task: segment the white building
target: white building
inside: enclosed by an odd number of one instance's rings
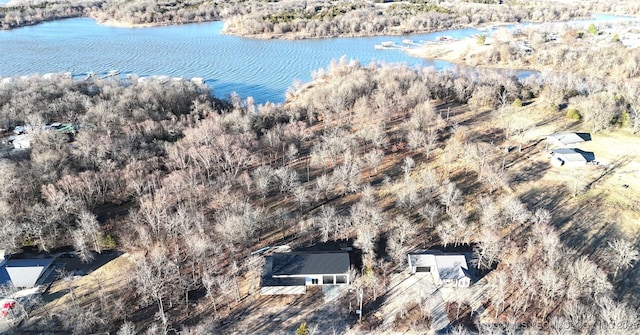
[[[564,133],[558,133],[547,136],[547,142],[552,145],[560,147],[564,147],[581,143],[591,140],[591,135],[588,133],[562,132]]]
[[[591,152],[587,152],[579,149],[573,148],[555,148],[557,149],[552,149],[550,154],[551,158],[551,164],[558,166],[583,166],[590,162],[595,160],[595,155]]]
[[[432,275],[435,283],[447,287],[470,287],[471,280],[465,255],[461,254],[446,254],[436,250],[426,250],[408,254],[408,263],[411,274],[422,273],[427,273]]]

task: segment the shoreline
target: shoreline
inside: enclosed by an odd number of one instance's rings
[[[403,48],[402,51],[413,57],[425,59],[445,61],[454,64],[471,67],[486,69],[523,71],[534,71],[541,72],[554,69],[550,67],[539,68],[527,65],[507,63],[493,64],[485,64],[465,57],[471,53],[481,53],[492,46],[487,43],[484,45],[478,45],[475,37],[467,37],[467,38],[451,41],[433,42],[414,48]]]
[[[96,19],[93,20],[95,20],[97,24],[109,27],[120,28],[147,28],[156,26],[156,25],[148,23],[144,24],[137,24],[119,21],[113,20],[100,21]]]

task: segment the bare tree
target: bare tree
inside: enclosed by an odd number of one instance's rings
[[[333,230],[337,220],[338,220],[336,212],[334,206],[326,206],[322,205],[319,215],[314,220],[315,224],[319,226],[320,228],[322,238],[320,239],[324,242],[328,242],[330,234]]]
[[[344,156],[343,164],[339,165],[334,171],[334,179],[338,182],[341,187],[343,191],[343,195],[349,193],[356,192],[359,188],[361,184],[360,171],[360,160],[352,156],[350,152],[346,152]]]
[[[261,193],[263,200],[269,191],[269,188],[272,182],[273,174],[273,169],[268,165],[266,166],[259,166],[252,172],[253,180],[257,190]]]
[[[524,204],[514,197],[506,198],[505,204],[504,202],[503,212],[507,219],[511,223],[518,223],[522,224],[528,220],[531,214]]]
[[[204,271],[201,279],[204,289],[205,287],[207,297],[210,299],[213,304],[214,314],[214,318],[217,318],[218,315],[216,299],[216,276],[212,275],[209,271]]]
[[[599,267],[585,256],[582,256],[571,264],[568,270],[568,284],[572,289],[567,290],[569,295],[570,292],[574,296],[569,296],[569,298],[583,298],[589,301],[594,301],[603,295],[607,295],[611,290],[612,287],[605,275]]]
[[[415,165],[415,161],[410,157],[408,156],[404,158],[403,163],[402,169],[403,169],[405,181],[409,181],[411,173],[411,171]]]
[[[429,227],[434,227],[435,225],[436,218],[440,215],[441,211],[440,207],[435,204],[430,203],[426,203],[422,208],[421,207],[419,213],[423,219],[426,219]]]
[[[131,322],[124,322],[120,327],[117,332],[116,335],[134,335],[137,333],[136,330],[135,325]]]
[[[640,317],[635,309],[622,302],[615,301],[608,297],[605,297],[596,302],[598,308],[598,320],[596,327],[600,333],[617,334],[628,334],[637,331],[640,321]]]
[[[371,175],[371,170],[373,170],[376,174],[378,173],[378,169],[382,162],[383,158],[383,153],[382,151],[377,149],[373,149],[365,154],[363,158],[367,168],[368,168],[368,177],[370,178],[372,174]]]
[[[79,213],[78,219],[78,224],[79,228],[82,232],[86,239],[89,243],[94,251],[101,253],[102,249],[100,232],[100,226],[94,214],[88,211],[84,210]]]
[[[453,182],[447,180],[443,183],[442,190],[440,197],[441,202],[445,207],[447,211],[453,206],[458,204],[461,200],[461,193],[460,191]]]
[[[432,151],[435,149],[438,138],[437,128],[433,127],[429,127],[426,132],[425,135],[423,147],[423,150],[426,158],[429,159]]]
[[[556,328],[565,330],[584,331],[592,330],[595,325],[597,318],[591,306],[585,305],[574,300],[566,302],[562,311],[564,316],[563,323],[558,322]]]
[[[489,269],[498,261],[498,257],[501,253],[501,246],[502,242],[496,231],[490,228],[483,228],[478,239],[478,242],[474,250],[476,257],[478,268],[482,270],[485,269]]]
[[[153,248],[149,259],[140,257],[135,260],[135,275],[134,280],[136,284],[136,288],[141,294],[143,298],[153,301],[157,304],[158,314],[164,328],[167,329],[169,321],[166,314],[165,299],[169,297],[170,293],[170,288],[172,281],[176,280],[178,275],[175,271],[177,268],[175,264],[171,264],[171,261],[166,258],[160,252],[160,248]]]
[[[280,192],[284,194],[288,194],[300,184],[298,177],[298,175],[296,171],[286,166],[274,169],[274,174],[277,178]]]
[[[494,280],[490,281],[490,288],[493,305],[495,312],[495,318],[504,311],[504,305],[507,295],[507,291],[509,281],[509,277],[505,272],[501,271],[495,272],[495,276]]]
[[[374,247],[374,243],[378,233],[377,227],[371,222],[364,222],[355,226],[356,232],[356,236],[355,245],[361,248],[363,253],[371,253]]]
[[[322,175],[316,179],[315,192],[316,190],[316,200],[318,199],[321,194],[326,202],[327,199],[328,200],[329,195],[332,190],[334,186],[334,179],[331,175],[324,174]]]
[[[611,265],[615,268],[613,278],[616,279],[618,274],[619,270],[625,270],[631,267],[636,260],[637,262],[640,258],[640,254],[633,244],[625,240],[621,239],[615,239],[608,242],[610,261]]]
[[[633,83],[629,81],[625,81],[623,88],[625,99],[628,102],[632,124],[632,134],[636,134],[640,129],[640,88]]]
[[[426,142],[426,138],[425,134],[421,131],[417,130],[412,130],[407,133],[407,143],[410,150],[416,150],[424,146]]]
[[[260,255],[251,255],[245,259],[243,266],[248,276],[249,288],[249,294],[255,294],[259,292],[260,286],[261,273],[265,263],[265,258]]]
[[[409,180],[397,184],[395,193],[396,197],[396,204],[401,207],[408,209],[412,209],[418,203],[419,199],[418,193],[414,183]]]

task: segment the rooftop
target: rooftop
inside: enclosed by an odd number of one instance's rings
[[[0,266],[0,284],[5,284],[10,280],[15,287],[34,287],[44,272],[53,262],[55,258],[38,258],[36,259],[12,259],[6,260],[2,266]]]
[[[446,254],[436,250],[425,250],[417,252],[411,253],[409,255],[412,266],[423,267],[429,266],[430,267],[435,266],[441,279],[459,279],[465,277],[469,277],[467,260],[464,254]]]
[[[566,162],[589,162],[595,160],[595,156],[593,152],[587,152],[579,149],[573,148],[557,148],[551,150],[553,156],[558,156],[562,158]]]
[[[591,141],[591,135],[588,133],[562,132],[564,133],[558,133],[547,136],[547,141],[559,146],[563,146],[575,144],[584,142]]]
[[[285,276],[308,275],[339,274],[348,272],[350,265],[348,252],[321,252],[311,253],[291,252],[289,253],[279,253],[271,256],[272,264],[272,276]]]

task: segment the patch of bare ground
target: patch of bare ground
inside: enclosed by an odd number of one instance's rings
[[[355,315],[346,290],[339,297],[329,300],[325,299],[325,295],[321,287],[308,287],[305,295],[274,296],[255,296],[250,304],[246,304],[242,309],[220,320],[216,329],[216,333],[227,334],[293,334],[302,323],[306,323],[310,329],[319,334],[344,334],[355,321]]]
[[[30,313],[31,317],[27,323],[20,328],[23,332],[42,331],[46,327],[53,331],[58,328],[51,320],[55,319],[63,323],[65,318],[70,318],[69,313],[87,312],[101,308],[103,315],[111,314],[114,319],[127,319],[127,312],[135,298],[127,294],[129,281],[128,274],[132,273],[133,264],[131,258],[131,254],[127,253],[110,258],[108,253],[103,255],[98,255],[96,260],[92,263],[80,265],[67,264],[66,268],[42,295],[42,305]],[[100,263],[103,258],[109,261],[96,268],[96,263]],[[72,258],[73,263],[79,263],[78,259]]]

